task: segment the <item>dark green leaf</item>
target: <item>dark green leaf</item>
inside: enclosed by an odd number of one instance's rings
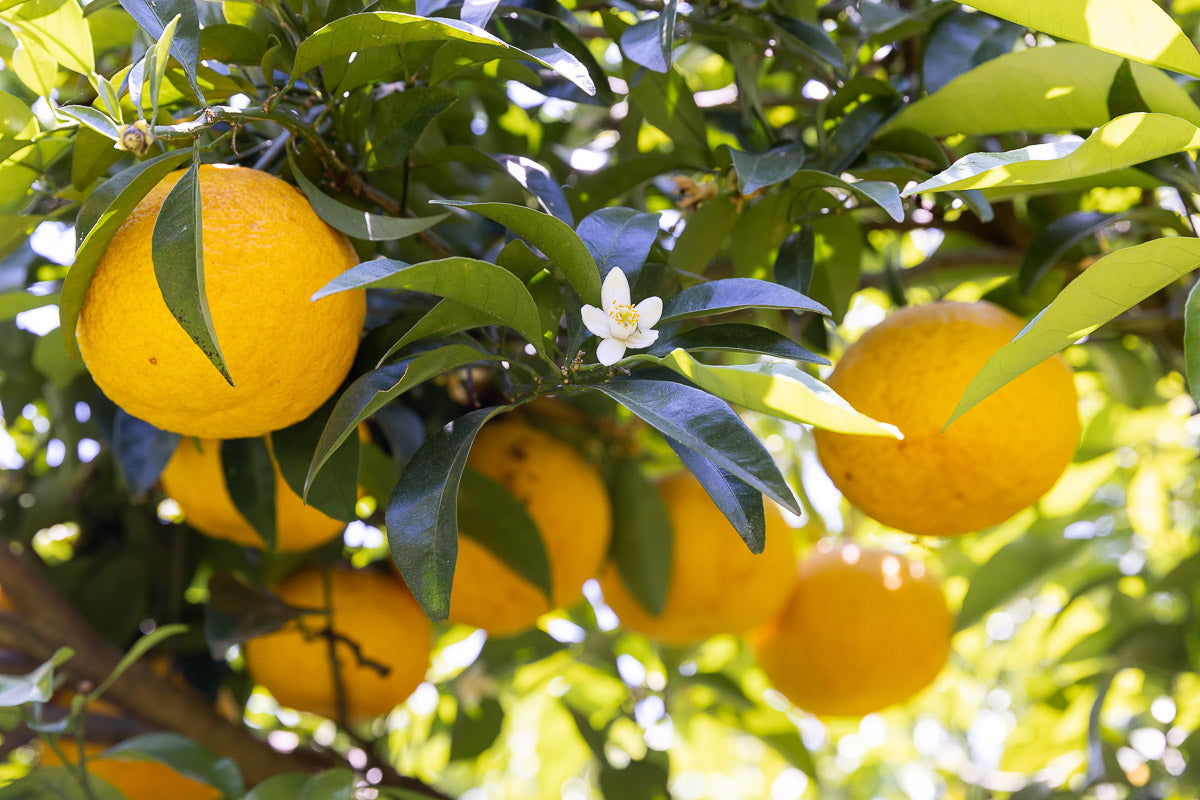
[[[1041,278],[1058,260],[1065,252],[1080,242],[1091,239],[1102,229],[1126,216],[1121,213],[1106,214],[1094,211],[1076,211],[1054,220],[1030,243],[1024,254],[1018,276],[1018,282],[1022,291],[1028,293]]]
[[[923,48],[922,69],[924,89],[931,95],[955,78],[984,62],[1008,52],[1012,47],[1014,40],[1022,31],[1021,27],[986,14],[970,13],[957,8],[940,19],[933,26]]]
[[[208,24],[200,31],[199,54],[202,59],[215,61],[224,64],[234,64],[246,66],[258,66],[268,47],[267,41],[260,33],[246,26],[224,23]]]
[[[706,282],[684,290],[665,301],[662,317],[662,322],[699,316],[724,313],[750,308],[772,308],[793,310],[798,312],[809,311],[825,315],[829,313],[825,307],[794,290],[772,282],[748,278],[731,278]]]
[[[181,150],[161,155],[133,165],[114,176],[93,191],[81,207],[76,222],[77,251],[75,261],[64,281],[60,306],[61,329],[68,351],[73,355],[78,352],[75,337],[76,324],[88,286],[105,249],[128,214],[152,187],[191,155],[190,150]]]
[[[271,777],[254,787],[250,792],[246,794],[244,800],[295,800],[303,790],[308,780],[308,776],[301,774],[286,774]]]
[[[486,360],[489,356],[469,346],[453,344],[431,350],[379,368],[365,374],[356,380],[339,397],[325,424],[315,448],[305,481],[305,487],[311,487],[322,469],[332,455],[363,421],[396,397],[435,376],[468,364]]]
[[[632,285],[642,265],[645,261],[657,237],[659,229],[659,215],[641,212],[621,207],[609,207],[591,213],[578,224],[577,233],[590,252],[601,276],[607,275],[610,269],[619,268],[624,272]]]
[[[1110,116],[1114,118],[1129,113],[1151,111],[1140,91],[1133,72],[1131,62],[1127,59],[1123,59],[1115,72],[1107,97],[1107,105]]]
[[[765,153],[749,153],[729,148],[738,181],[738,191],[743,195],[749,195],[763,188],[785,181],[797,172],[803,166],[805,155],[804,149],[799,143],[790,143],[775,147]]]
[[[428,616],[442,622],[447,618],[457,550],[457,496],[462,475],[470,449],[480,429],[492,417],[507,410],[507,406],[473,410],[444,427],[425,442],[408,463],[388,502],[385,517],[391,555],[411,591]]]
[[[580,175],[574,185],[569,191],[574,199],[573,206],[578,214],[585,214],[616,200],[642,183],[676,169],[692,169],[699,165],[696,161],[677,154],[666,155],[656,154],[627,158],[592,173]]]
[[[774,281],[801,293],[808,293],[813,277],[815,260],[815,233],[811,224],[806,223],[800,231],[790,234],[779,247],[774,267]]]
[[[89,794],[85,794],[79,783],[76,771],[63,767],[52,767],[42,766],[20,779],[0,789],[0,799],[5,800],[128,800],[125,795],[115,789],[107,782],[94,776],[89,776]]]
[[[112,447],[131,494],[136,497],[141,497],[155,484],[178,446],[180,434],[163,431],[133,416],[118,408],[114,418]]]
[[[769,14],[768,17],[772,23],[779,26],[783,31],[823,60],[837,71],[844,71],[846,67],[845,59],[840,49],[825,30],[820,26],[792,16]]]
[[[463,208],[479,214],[503,225],[521,236],[544,253],[583,299],[594,305],[599,305],[601,277],[591,254],[579,235],[561,220],[551,215],[522,206],[503,203],[466,203],[441,201],[441,204]]]
[[[611,547],[611,557],[625,586],[640,605],[654,615],[661,614],[669,588],[672,566],[673,531],[670,519],[659,491],[643,477],[639,464],[630,458],[615,461],[609,484],[611,494],[613,518],[613,537]]]
[[[226,487],[236,509],[247,520],[262,539],[267,550],[274,550],[276,541],[276,489],[275,468],[264,437],[222,440],[220,444],[220,453]]]
[[[730,323],[703,326],[684,331],[658,341],[646,351],[650,355],[661,357],[678,348],[688,351],[712,351],[749,352],[809,363],[830,364],[827,359],[800,346],[787,337],[771,329],[744,323]]]
[[[292,491],[303,498],[305,503],[338,520],[349,522],[356,519],[357,484],[356,477],[359,460],[359,436],[347,436],[323,461],[329,466],[306,488],[307,478],[319,441],[337,401],[333,396],[305,419],[286,428],[270,432],[271,449],[278,469]]]
[[[519,279],[503,268],[487,262],[461,257],[452,257],[439,260],[412,264],[380,258],[360,264],[343,273],[313,295],[313,301],[338,292],[362,288],[384,288],[423,292],[454,300],[489,315],[494,323],[510,327],[541,351],[544,346],[540,330],[540,316],[535,302]]]
[[[624,800],[670,800],[671,796],[667,787],[668,771],[665,767],[645,761],[634,761],[622,769],[618,769],[605,762],[601,764],[599,775],[599,786],[603,797]]]
[[[668,443],[687,468],[699,481],[709,496],[725,516],[753,554],[761,554],[765,546],[766,522],[762,494],[700,454],[667,437]]]
[[[394,92],[383,97],[372,106],[368,140],[370,149],[366,155],[366,168],[370,170],[380,170],[403,164],[409,153],[428,124],[456,102],[457,96],[454,92],[434,87],[411,86],[402,91]]]
[[[900,193],[895,184],[885,181],[863,181],[851,182],[819,170],[798,170],[791,183],[794,188],[813,187],[836,187],[857,195],[861,200],[865,200],[879,206],[894,220],[899,222],[904,220],[904,211]]]
[[[201,745],[177,733],[165,732],[156,732],[140,735],[109,748],[104,752],[105,758],[134,761],[152,761],[165,764],[185,776],[218,789],[227,797],[237,797],[245,793],[243,779],[236,763],[229,757],[219,757]]]
[[[275,595],[231,572],[219,572],[208,580],[209,599],[205,604],[204,635],[214,660],[223,660],[229,648],[259,636],[279,631],[298,615],[296,610],[281,601]]]
[[[699,275],[704,274],[733,229],[740,215],[732,197],[718,197],[704,203],[687,218],[686,226],[676,241],[668,257],[668,264],[675,270]]]
[[[516,181],[536,198],[544,210],[570,226],[574,225],[574,218],[564,193],[563,188],[546,167],[528,157],[497,154],[491,157],[504,169],[505,173]]]
[[[432,337],[443,337],[469,329],[494,324],[495,320],[491,316],[489,312],[477,309],[454,300],[442,299],[403,334],[386,352],[377,362],[381,364],[403,348],[422,339]]]
[[[451,742],[449,760],[474,759],[490,748],[496,741],[502,729],[505,716],[504,708],[496,698],[489,697],[483,699],[477,708],[472,710],[465,709],[461,701],[451,729]]]
[[[155,42],[161,38],[167,25],[178,15],[180,18],[170,44],[170,52],[178,61],[201,102],[206,102],[197,79],[199,63],[200,37],[199,15],[196,4],[190,0],[120,0],[121,4]]]
[[[322,220],[348,236],[369,241],[380,241],[406,238],[429,228],[445,219],[449,214],[415,218],[402,218],[379,215],[353,208],[338,201],[323,192],[303,175],[292,160],[292,175]]]
[[[646,72],[631,83],[630,102],[645,119],[668,135],[677,147],[690,150],[705,161],[709,161],[708,130],[704,115],[696,103],[692,91],[678,69],[672,68],[665,74]]]
[[[358,778],[352,770],[345,768],[338,768],[323,772],[309,779],[300,793],[293,800],[355,800]]]
[[[504,485],[477,471],[467,468],[462,475],[458,497],[457,520],[458,531],[481,544],[514,572],[542,591],[549,601],[553,595],[552,577],[544,542],[537,524],[530,516],[522,502],[512,495]]]
[[[795,499],[771,457],[738,416],[725,402],[700,389],[668,381],[632,379],[590,386],[615,400],[663,434],[702,455],[796,514],[801,513]]]
[[[821,170],[837,176],[854,163],[880,128],[899,110],[900,103],[897,97],[876,97],[858,105],[845,116],[829,138],[828,145],[818,162]]]
[[[192,164],[167,195],[157,216],[152,237],[152,254],[155,276],[164,301],[172,315],[192,340],[232,387],[234,381],[227,368],[216,337],[205,291],[201,204],[199,177],[199,145],[193,151]]]
[[[1188,294],[1185,310],[1185,322],[1183,346],[1186,366],[1186,375],[1188,388],[1193,400],[1200,404],[1200,288],[1200,282],[1194,283]]]

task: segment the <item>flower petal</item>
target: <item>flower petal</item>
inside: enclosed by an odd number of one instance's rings
[[[661,298],[655,296],[649,296],[634,307],[638,314],[638,326],[642,331],[647,331],[655,326],[661,317],[663,306]]]
[[[614,364],[623,357],[626,347],[625,343],[619,340],[611,338],[605,338],[599,345],[597,349],[597,357],[600,363],[605,366],[610,366]]]
[[[638,349],[648,347],[656,341],[660,333],[655,330],[644,330],[640,329],[624,339],[624,343],[627,347]]]
[[[602,307],[608,313],[615,305],[630,305],[630,290],[627,278],[621,269],[613,268],[608,273],[603,283],[601,291]]]
[[[611,336],[610,318],[604,311],[597,307],[584,304],[581,309],[581,313],[584,324],[591,333],[603,339]]]

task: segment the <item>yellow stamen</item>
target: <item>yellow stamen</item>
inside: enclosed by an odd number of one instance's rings
[[[637,328],[639,317],[638,311],[632,305],[626,304],[616,304],[609,310],[609,315],[615,322],[624,327],[629,328]]]

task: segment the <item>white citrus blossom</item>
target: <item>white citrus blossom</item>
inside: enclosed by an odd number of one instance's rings
[[[657,340],[658,332],[652,329],[661,317],[663,304],[658,296],[648,297],[635,306],[631,304],[629,283],[621,269],[615,267],[607,274],[601,289],[602,308],[584,304],[581,310],[583,321],[588,330],[602,340],[597,349],[597,357],[601,364],[610,366],[622,358],[627,348],[646,348]]]

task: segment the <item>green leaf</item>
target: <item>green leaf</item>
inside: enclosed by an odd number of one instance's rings
[[[604,760],[600,766],[598,781],[602,796],[606,798],[620,798],[620,800],[671,800],[671,795],[668,790],[668,769],[664,766],[644,761],[636,761],[629,764],[622,769],[618,769]]]
[[[665,605],[672,569],[673,531],[670,518],[660,493],[643,475],[638,461],[630,458],[617,458],[614,463],[609,481],[613,516],[611,556],[623,583],[639,604],[653,615],[660,615]]]
[[[668,438],[668,443],[687,468],[696,478],[751,551],[756,554],[761,554],[765,548],[766,522],[762,494],[758,491],[701,455]]]
[[[981,0],[970,4],[976,9],[1049,34],[1085,44],[1100,50],[1188,75],[1200,76],[1200,55],[1186,35],[1164,10],[1151,0],[1057,0],[1053,4],[1031,3],[1026,0]]]
[[[358,779],[354,772],[345,768],[339,768],[326,771],[309,779],[302,791],[292,800],[354,800],[356,793],[355,789]]]
[[[258,32],[242,25],[225,23],[207,24],[200,32],[200,59],[227,64],[233,64],[247,66],[259,66],[268,47],[267,40]]]
[[[481,28],[485,26],[495,9],[499,4],[499,0],[463,0],[461,15],[462,21]]]
[[[1008,382],[1081,338],[1157,291],[1172,283],[1200,266],[1200,239],[1172,237],[1155,240],[1116,251],[1095,262],[1061,291],[1055,299],[1010,342],[991,356],[965,390],[947,426]]]
[[[251,525],[261,538],[267,550],[274,550],[276,543],[276,490],[275,469],[265,439],[260,437],[221,440],[220,445],[220,454],[226,488],[236,509]]]
[[[0,91],[0,138],[28,139],[37,132],[37,124],[36,119],[28,103],[16,96],[7,92]]]
[[[501,224],[518,234],[544,253],[586,303],[600,305],[601,276],[591,254],[581,238],[563,221],[551,215],[523,206],[496,202],[470,203],[439,201],[443,205],[454,206],[472,211]]]
[[[659,214],[640,212],[628,208],[610,207],[597,210],[580,221],[576,232],[593,257],[599,275],[607,275],[612,268],[622,269],[632,284],[658,236],[659,228]]]
[[[836,175],[840,174],[857,160],[870,142],[897,111],[900,104],[899,98],[891,95],[875,97],[857,104],[841,121],[830,136],[827,145],[815,166],[821,171]],[[843,87],[842,92],[848,91]]]
[[[674,350],[697,351],[747,352],[804,362],[828,365],[829,360],[804,348],[787,337],[771,329],[744,323],[705,325],[675,334],[665,339],[661,338],[646,351],[648,355],[665,356]]]
[[[705,282],[684,290],[665,301],[661,320],[662,322],[754,308],[769,308],[793,310],[799,312],[810,311],[825,315],[829,313],[826,308],[796,291],[772,282],[748,278],[731,278]]]
[[[1098,127],[1109,121],[1108,92],[1123,58],[1075,44],[1059,44],[1052,47],[1030,48],[993,59],[956,78],[937,92],[905,108],[884,130],[889,131],[910,128],[938,137],[956,134],[983,134],[1009,131],[1052,132]],[[1160,70],[1137,63],[1131,65],[1134,82],[1151,111],[1174,115],[1200,126],[1200,110],[1184,90]]]
[[[57,295],[35,295],[20,289],[0,293],[0,321],[7,321],[12,319],[21,312],[54,304],[57,299]],[[19,225],[22,217],[0,217],[0,226],[11,224]],[[23,235],[27,236],[28,232]]]
[[[112,448],[118,464],[131,494],[135,497],[142,497],[157,481],[176,449],[181,438],[179,434],[162,430],[129,414],[118,408],[114,417],[112,437]]]
[[[444,621],[448,616],[452,583],[457,554],[457,494],[469,451],[480,429],[491,418],[510,409],[502,406],[473,410],[444,427],[425,442],[408,463],[388,501],[385,516],[390,552],[407,585],[427,615],[433,620]]]
[[[525,507],[504,485],[477,471],[468,468],[463,473],[459,490],[457,516],[459,533],[468,536],[477,541],[517,574],[542,591],[551,605],[553,594],[552,577],[543,538],[537,524],[529,515]]]
[[[821,26],[793,16],[774,14],[767,14],[768,19],[805,48],[821,59],[836,71],[842,72],[846,69],[845,59],[837,44]]]
[[[483,29],[456,20],[440,18],[434,19],[396,12],[370,12],[352,14],[327,24],[304,40],[297,49],[292,74],[293,79],[331,59],[340,58],[368,48],[416,42],[461,41],[475,45],[475,59],[480,62],[495,59],[512,59],[537,61],[568,79],[589,95],[595,94],[595,87],[585,68],[572,56],[560,49],[525,51],[512,47]]]
[[[657,380],[629,379],[588,386],[611,397],[664,435],[699,453],[720,467],[754,487],[794,513],[801,513],[795,499],[774,462],[758,440],[726,403],[709,393],[681,383]]]
[[[945,15],[933,25],[922,49],[922,82],[926,91],[932,94],[978,65],[1004,55],[1010,51],[1017,36],[1024,32],[1021,27],[985,14],[971,13],[961,9],[956,9]]]
[[[380,258],[360,264],[341,274],[312,296],[314,301],[338,292],[362,288],[385,288],[429,293],[456,301],[488,315],[493,323],[510,327],[541,352],[544,345],[540,329],[540,317],[537,306],[522,282],[510,272],[494,264],[465,257],[452,257],[439,260],[412,264]]]
[[[452,344],[419,354],[368,372],[357,379],[341,394],[328,419],[317,443],[305,483],[306,491],[332,454],[350,434],[356,430],[357,426],[396,397],[440,374],[473,363],[493,358],[467,345]]]
[[[104,750],[104,758],[129,761],[147,761],[161,763],[194,780],[216,788],[226,797],[239,797],[245,793],[245,786],[240,770],[232,758],[219,757],[203,746],[180,734],[169,732],[154,732],[136,736]]]
[[[652,125],[658,128],[674,141],[675,147],[690,150],[705,161],[709,161],[708,128],[704,115],[696,103],[691,88],[678,69],[672,68],[665,74],[650,72],[644,73],[630,84],[632,88],[628,96],[631,105]]]
[[[1054,220],[1029,244],[1023,257],[1018,276],[1018,283],[1022,292],[1028,293],[1041,278],[1067,251],[1080,242],[1093,239],[1099,231],[1126,217],[1125,213],[1106,214],[1094,211],[1076,211]]]
[[[1200,404],[1200,292],[1197,287],[1200,287],[1199,281],[1189,291],[1185,308],[1184,353],[1185,359],[1187,384],[1193,400]]]
[[[208,599],[204,606],[204,637],[214,660],[223,660],[229,648],[259,636],[282,630],[299,612],[265,589],[232,572],[218,572],[208,580]]]
[[[372,105],[366,159],[366,169],[379,170],[403,164],[422,133],[430,122],[456,102],[458,96],[453,92],[435,87],[410,86],[403,91],[390,93]]]
[[[661,359],[645,356],[634,356],[639,360],[656,361],[690,380],[701,388],[740,406],[772,416],[837,432],[903,439],[896,426],[876,421],[858,412],[824,383],[788,363],[760,363],[744,365],[710,366],[696,361],[685,350],[677,349]]]
[[[0,18],[18,33],[18,37],[26,47],[34,46],[48,54],[58,64],[83,75],[91,75],[95,66],[92,40],[87,23],[84,19],[82,5],[75,0],[31,0],[0,14]]]
[[[200,29],[198,8],[192,0],[120,0],[121,5],[148,35],[156,42],[162,38],[168,24],[177,17],[179,18],[170,40],[169,52],[177,59],[200,102],[206,102],[198,81]]]
[[[629,61],[658,73],[665,73],[669,70],[670,58],[670,51],[664,52],[660,38],[660,26],[657,19],[649,19],[637,23],[625,29],[620,36],[620,48]]]
[[[505,714],[503,707],[498,700],[492,697],[483,698],[476,709],[467,709],[460,701],[457,713],[451,727],[450,761],[476,758],[490,748],[497,740],[502,730]]]
[[[905,220],[900,193],[895,185],[887,181],[863,181],[849,182],[829,173],[816,170],[801,170],[796,173],[791,185],[796,188],[811,187],[834,187],[843,189],[881,208],[894,220],[898,222]]]
[[[48,703],[57,689],[54,678],[55,670],[71,657],[72,651],[68,648],[62,648],[56,652],[51,659],[41,664],[29,673],[22,675],[0,675],[0,707],[10,707],[19,706],[29,703]]]
[[[69,105],[57,108],[60,112],[115,142],[121,138],[116,122],[106,114],[89,106]]]
[[[760,189],[785,181],[797,172],[803,166],[805,155],[804,149],[799,143],[790,143],[775,147],[764,153],[747,153],[728,147],[738,181],[738,190],[743,196],[752,194]]]
[[[1082,143],[1063,141],[1045,143],[1000,153],[976,153],[958,160],[949,168],[917,186],[904,192],[904,197],[933,190],[970,189],[1046,184],[1110,172],[1184,150],[1200,148],[1200,128],[1178,117],[1156,113],[1131,113],[1118,118],[1100,127]]]
[[[181,14],[176,14],[167,24],[155,45],[146,53],[146,65],[150,70],[150,87],[152,110],[149,119],[153,121],[157,119],[161,91],[171,53],[170,49],[178,23],[181,19]]]
[[[303,790],[309,779],[307,775],[301,774],[285,774],[270,777],[250,790],[245,796],[244,800],[295,800]]]
[[[378,361],[380,365],[408,345],[425,338],[446,336],[466,330],[493,324],[494,320],[489,313],[450,299],[442,299],[401,336]]]
[[[183,624],[172,624],[159,627],[138,639],[130,649],[120,660],[103,682],[88,695],[88,702],[93,702],[100,698],[129,668],[159,643],[167,639],[188,632],[188,626]]]
[[[406,238],[434,226],[450,215],[446,214],[417,218],[403,218],[378,215],[350,207],[324,193],[304,175],[297,166],[289,153],[289,161],[292,166],[292,176],[322,220],[348,236],[369,241],[380,241]]]
[[[800,230],[791,234],[780,244],[774,264],[773,275],[775,282],[804,294],[809,291],[814,273],[815,259],[815,245],[816,239],[814,229],[810,223],[806,223]]]
[[[332,396],[316,411],[303,420],[283,429],[270,432],[271,450],[276,466],[292,491],[303,498],[305,503],[340,521],[349,522],[357,519],[356,508],[358,492],[357,470],[359,462],[359,436],[348,436],[323,460],[330,468],[314,478],[313,483],[305,490],[308,475],[320,438],[338,398]]]
[[[731,197],[718,197],[704,203],[687,218],[686,226],[676,241],[667,258],[668,265],[674,270],[698,275],[704,274],[733,229],[739,217],[738,210]]]
[[[107,782],[95,776],[89,776],[87,794],[80,786],[77,772],[66,767],[59,766],[51,767],[41,766],[24,777],[0,789],[0,797],[4,800],[127,800],[126,796],[114,788]]]
[[[205,291],[202,228],[201,194],[199,179],[200,154],[197,144],[192,153],[192,164],[167,195],[157,216],[152,237],[152,256],[155,276],[163,299],[171,313],[183,329],[230,385],[234,385],[216,337]]]

